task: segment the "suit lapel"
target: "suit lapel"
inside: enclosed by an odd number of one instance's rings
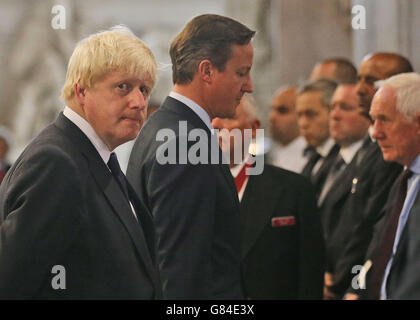
[[[338,153],[340,148],[339,145],[335,144],[331,149],[327,156],[326,157],[318,171],[314,176],[312,180],[314,186],[315,186],[320,189],[325,181],[326,177],[328,174],[330,168],[336,157]]]
[[[414,234],[410,234],[410,224],[414,222],[416,223],[418,222],[414,220],[419,220],[419,218],[414,215],[418,214],[420,206],[420,192],[418,192],[409,213],[407,220],[405,224],[402,232],[400,238],[396,251],[395,256],[392,263],[390,273],[391,274],[392,269],[404,255],[404,253],[408,248],[408,243]]]
[[[210,132],[210,130],[207,126],[197,114],[190,108],[181,102],[171,97],[167,97],[163,105],[162,106],[162,110],[167,110],[178,114],[182,116],[186,121],[190,123],[197,128],[205,130],[208,134],[209,140],[209,150],[211,150],[211,139],[217,138]],[[218,155],[219,164],[218,165],[233,195],[234,195],[235,203],[239,211],[239,201],[235,184],[228,165],[222,162],[223,153],[219,146],[218,148],[219,156]],[[214,142],[218,145],[218,141]]]
[[[334,183],[331,188],[331,192],[327,195],[327,198],[331,197],[333,203],[338,201],[349,192],[351,191],[352,181],[356,175],[357,169],[362,161],[366,158],[366,152],[368,151],[368,147],[371,145],[371,141],[369,137],[364,140],[362,147],[357,151],[352,160],[347,166],[342,173]]]
[[[273,183],[270,175],[265,174],[265,170],[262,175],[250,176],[240,205],[241,213],[241,225],[247,237],[243,238],[242,253],[242,257],[246,257],[265,228],[270,226],[270,219],[273,213],[278,200],[282,195],[282,189],[284,188],[277,183]],[[261,190],[265,190],[268,192],[261,192]]]
[[[90,172],[99,187],[103,192],[105,197],[111,206],[114,212],[119,218],[129,234],[140,256],[143,263],[148,271],[150,276],[155,280],[155,268],[153,264],[142,228],[139,225],[143,223],[141,219],[139,223],[134,216],[124,194],[118,184],[94,147],[89,140],[80,129],[69,120],[61,113],[55,124],[70,136],[71,140],[73,140],[88,161]],[[139,218],[145,219],[145,225],[150,225],[151,217],[147,217],[143,212]]]

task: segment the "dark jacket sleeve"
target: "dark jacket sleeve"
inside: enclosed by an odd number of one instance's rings
[[[214,177],[217,167],[203,164],[194,165],[190,164],[162,165],[155,160],[148,175],[147,192],[151,201],[150,205],[159,237],[158,244],[158,255],[162,279],[164,298],[169,299],[206,299],[210,298],[212,293],[208,292],[211,287],[211,249],[214,225],[216,193],[216,185]]]
[[[28,299],[35,295],[40,286],[46,281],[51,281],[54,276],[51,272],[54,264],[69,247],[77,236],[80,222],[83,199],[82,183],[74,162],[58,148],[53,146],[44,146],[32,153],[28,151],[24,158],[11,169],[0,189],[0,299]]]

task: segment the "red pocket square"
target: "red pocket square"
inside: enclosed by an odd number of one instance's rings
[[[271,219],[271,223],[272,227],[276,227],[287,226],[295,225],[295,217],[293,216],[287,216],[283,217],[274,217]]]

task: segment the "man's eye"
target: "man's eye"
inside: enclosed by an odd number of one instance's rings
[[[127,90],[128,89],[128,85],[126,83],[122,83],[118,85],[118,88],[122,90]]]
[[[148,95],[149,91],[149,90],[146,86],[142,86],[140,89],[140,90],[143,94]]]

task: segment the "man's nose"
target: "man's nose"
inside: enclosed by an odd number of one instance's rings
[[[133,90],[131,95],[130,106],[134,108],[136,108],[145,109],[147,106],[147,102],[148,100],[146,95],[139,89],[137,90]]]
[[[247,81],[244,86],[242,90],[245,92],[250,93],[254,92],[253,91],[253,83],[251,78],[249,74],[248,77]]]

